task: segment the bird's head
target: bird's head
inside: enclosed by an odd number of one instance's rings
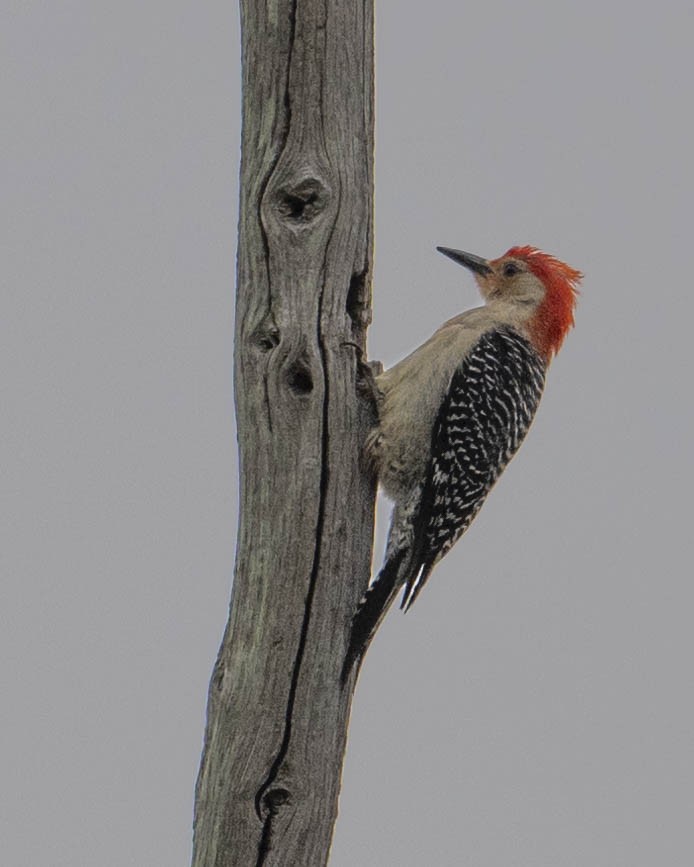
[[[514,246],[499,258],[490,260],[458,250],[442,247],[436,247],[440,252],[472,271],[484,299],[489,302],[496,300],[512,302],[524,311],[523,319],[533,342],[540,353],[548,359],[558,351],[566,335],[574,323],[574,310],[578,291],[577,287],[583,275],[577,270],[550,255],[530,246]]]

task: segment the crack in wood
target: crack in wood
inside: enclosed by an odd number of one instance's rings
[[[315,547],[312,567],[305,604],[303,621],[288,694],[283,737],[280,747],[265,779],[256,792],[255,801],[256,814],[263,823],[261,838],[259,842],[257,867],[262,867],[271,846],[272,824],[281,806],[289,802],[289,791],[282,789],[287,795],[280,803],[272,795],[272,786],[288,751],[292,733],[292,720],[300,671],[307,640],[312,604],[320,565],[322,536],[324,527],[328,476],[328,385],[325,351],[320,334],[320,312],[324,293],[320,293],[318,323],[318,341],[323,362],[323,379],[324,383],[321,470]],[[262,226],[262,204],[265,192],[288,140],[291,118],[290,76],[296,29],[297,7],[298,0],[293,0],[290,13],[290,36],[284,94],[285,122],[281,145],[263,186],[260,201],[259,217]],[[270,281],[269,264],[269,245],[267,235],[263,225],[263,236],[268,264],[268,281]],[[264,807],[268,814],[263,817]]]
[[[298,0],[292,0],[289,18],[290,23],[289,32],[289,44],[288,48],[283,102],[284,110],[281,129],[278,135],[278,145],[276,151],[266,175],[260,185],[258,198],[257,215],[262,240],[266,271],[268,290],[268,307],[270,312],[272,305],[272,283],[270,269],[270,245],[262,214],[267,187],[274,174],[280,158],[286,147],[288,139],[292,116],[290,78],[292,58],[296,31],[297,6]]]
[[[264,824],[259,845],[257,867],[261,867],[271,847],[272,824],[281,807],[290,802],[290,791],[283,788],[272,788],[289,749],[292,732],[292,721],[300,672],[307,641],[314,595],[320,569],[329,478],[329,385],[327,352],[320,328],[322,317],[325,288],[322,276],[322,287],[318,305],[316,330],[318,347],[321,357],[324,387],[322,409],[321,466],[315,548],[305,605],[301,632],[293,669],[285,716],[285,727],[283,739],[276,757],[265,780],[257,791],[255,801],[256,813]],[[334,225],[326,244],[327,251],[334,229]],[[263,806],[268,811],[263,821]],[[325,275],[325,259],[322,270]]]
[[[320,566],[325,517],[326,498],[329,480],[328,455],[328,404],[329,400],[325,350],[321,339],[319,345],[323,362],[324,387],[323,404],[323,421],[321,459],[321,470],[318,511],[316,530],[316,542],[312,567],[305,604],[304,617],[298,646],[293,668],[285,716],[285,726],[283,739],[276,757],[265,780],[258,789],[255,799],[255,806],[258,817],[264,824],[261,844],[267,835],[267,845],[269,846],[269,825],[281,806],[288,801],[290,793],[286,790],[287,798],[280,803],[273,799],[268,800],[272,785],[287,754],[292,732],[292,720],[299,677],[308,635],[313,599]],[[263,806],[268,812],[263,820]]]

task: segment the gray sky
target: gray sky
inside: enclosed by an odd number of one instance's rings
[[[375,322],[370,333],[371,355],[390,364],[428,336],[443,319],[479,302],[470,276],[433,251],[437,243],[494,256],[516,243],[536,244],[586,271],[576,327],[551,371],[545,397],[530,436],[465,538],[441,564],[407,618],[392,611],[368,656],[355,699],[332,867],[512,867],[645,867],[692,864],[694,811],[691,454],[692,199],[691,4],[453,2],[417,4],[378,0]],[[0,835],[4,863],[17,867],[169,867],[188,864],[193,788],[202,740],[207,682],[226,617],[236,529],[236,459],[231,370],[239,131],[239,52],[236,2],[9,2],[0,14],[3,103],[0,362],[3,394],[2,443]]]

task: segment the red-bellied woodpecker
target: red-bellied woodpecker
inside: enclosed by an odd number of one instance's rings
[[[472,271],[486,304],[460,314],[442,325],[428,341],[374,380],[378,423],[367,438],[366,455],[377,474],[381,487],[394,503],[384,565],[366,593],[353,620],[350,641],[343,669],[343,681],[362,654],[400,588],[404,588],[401,608],[409,609],[435,566],[468,528],[490,491],[526,435],[542,395],[546,369],[574,322],[573,314],[581,272],[531,246],[519,246],[493,261],[442,246],[439,251]]]

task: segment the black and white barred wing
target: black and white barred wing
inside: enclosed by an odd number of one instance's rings
[[[526,435],[542,395],[546,367],[542,358],[522,335],[510,328],[500,328],[484,334],[454,374],[448,391],[441,405],[433,431],[431,457],[413,528],[414,556],[407,580],[402,606],[409,609],[434,567],[466,530],[483,504],[486,497]]]
[[[363,599],[353,620],[351,633],[342,673],[343,682],[374,634],[400,587],[405,586],[402,607],[409,608],[437,563],[467,529],[496,481],[519,447],[532,421],[544,387],[545,363],[525,338],[511,328],[501,328],[484,334],[455,372],[432,431],[431,456],[423,486],[414,490],[405,502],[397,504],[393,513],[384,565]]]

